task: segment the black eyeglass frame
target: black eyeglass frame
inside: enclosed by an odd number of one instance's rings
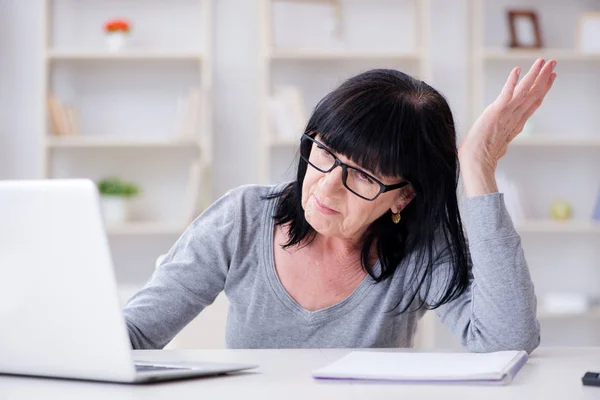
[[[329,173],[339,165],[342,169],[342,182],[345,188],[355,195],[367,201],[373,201],[383,193],[393,190],[402,188],[410,184],[410,182],[406,181],[390,185],[386,185],[370,174],[358,168],[346,164],[340,161],[331,150],[308,134],[304,133],[301,139],[301,145],[303,140],[308,139],[329,153],[335,160],[331,168],[323,170],[310,162],[308,158],[303,155],[301,150],[300,155],[302,159],[314,168],[323,173]],[[368,198],[359,194],[350,188],[346,183],[348,174],[347,169],[351,169],[363,174],[380,186],[380,190],[374,197]]]

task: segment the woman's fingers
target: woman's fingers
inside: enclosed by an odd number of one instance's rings
[[[553,60],[546,63],[546,64],[538,76],[526,99],[518,106],[516,111],[526,112],[530,109],[532,105],[542,101],[550,89],[556,74],[553,72],[557,62]]]
[[[518,82],[519,76],[522,69],[516,66],[511,72],[498,98],[499,102],[500,100],[501,105],[506,106],[512,100],[514,92]]]
[[[542,96],[534,102],[531,103],[529,107],[524,113],[524,117],[526,120],[530,118],[537,109],[542,103],[546,93],[549,91],[553,84],[556,77],[556,73],[552,73],[548,81],[548,83],[544,91],[544,95]]]
[[[542,58],[535,61],[529,71],[519,83],[519,76],[521,71],[519,67],[514,68],[509,75],[505,84],[497,99],[482,114],[475,125],[479,128],[494,124],[494,129],[475,129],[485,135],[486,131],[490,142],[502,144],[495,150],[506,152],[503,148],[519,134],[528,118],[536,111],[553,84],[556,75],[553,71],[557,62],[551,59],[547,64]]]
[[[556,77],[556,73],[552,72],[545,86],[544,90],[543,95],[532,102],[529,102],[529,105],[527,109],[523,109],[525,110],[521,118],[522,124],[523,126],[526,122],[534,113],[541,105],[546,94],[552,86]],[[514,132],[510,136],[509,141],[511,141],[519,134],[522,128]]]
[[[523,78],[520,83],[516,87],[512,99],[513,103],[512,108],[514,110],[518,108],[528,97],[530,95],[530,91],[533,86],[543,70],[545,63],[544,59],[540,58],[534,62],[527,74]]]

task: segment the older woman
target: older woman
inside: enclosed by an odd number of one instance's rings
[[[134,348],[162,348],[224,289],[230,303],[226,336],[230,348],[367,347],[410,347],[417,323],[426,309],[435,309],[441,319],[469,350],[480,352],[513,349],[533,350],[540,342],[534,289],[520,242],[493,178],[497,163],[539,105],[554,81],[556,61],[537,60],[519,83],[520,69],[514,68],[497,100],[486,109],[457,149],[453,118],[446,100],[427,84],[394,70],[371,70],[349,79],[318,103],[301,138],[300,158],[296,181],[278,186],[246,186],[230,191],[199,216],[179,239],[146,286],[130,300],[124,312]],[[456,194],[460,165],[466,197],[464,205],[466,240]]]

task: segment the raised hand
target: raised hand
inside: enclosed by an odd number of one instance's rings
[[[557,76],[554,71],[557,61],[537,59],[527,73],[519,83],[520,68],[514,68],[510,74],[501,92],[495,101],[486,108],[465,137],[459,149],[459,158],[467,192],[467,196],[487,193],[495,191],[495,182],[471,182],[471,192],[467,186],[467,179],[484,180],[493,180],[493,176],[500,158],[505,155],[509,144],[523,129],[524,125],[534,112],[539,108]],[[476,188],[472,186],[488,186]]]

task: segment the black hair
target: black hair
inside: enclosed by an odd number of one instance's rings
[[[335,152],[343,155],[361,167],[381,176],[400,177],[410,182],[416,197],[403,209],[401,223],[393,224],[389,211],[372,223],[362,239],[361,262],[363,268],[377,283],[387,279],[410,257],[415,267],[411,280],[414,290],[397,303],[405,303],[400,312],[405,312],[411,305],[433,309],[456,298],[466,290],[469,280],[469,255],[458,206],[457,191],[459,172],[455,125],[449,105],[443,96],[429,85],[402,72],[390,69],[373,69],[350,78],[318,102],[303,132],[310,135],[319,134],[322,142]],[[309,244],[317,234],[306,220],[301,203],[303,182],[308,164],[300,158],[296,180],[268,198],[278,199],[274,220],[277,225],[289,224],[289,239],[283,247]],[[427,300],[436,267],[442,264],[449,268],[444,278],[445,288],[432,300]],[[374,243],[381,266],[379,274],[374,273],[370,255]],[[308,157],[310,143],[300,149],[302,154]]]

